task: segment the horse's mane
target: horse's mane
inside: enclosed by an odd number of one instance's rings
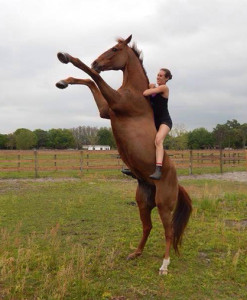
[[[143,70],[148,82],[149,82],[149,81],[146,70],[145,69],[143,65],[143,52],[137,48],[137,46],[135,42],[134,42],[130,48],[131,48],[134,53],[138,58],[141,64]]]
[[[149,83],[149,81],[146,70],[145,69],[143,65],[143,52],[137,48],[137,44],[134,42],[130,47],[136,56],[138,58],[140,62],[145,75],[148,81]],[[122,43],[124,42],[124,39],[123,38],[119,38],[118,37],[117,42]]]
[[[143,55],[142,51],[138,49],[136,43],[133,43],[131,47],[130,47],[133,51],[135,54],[139,59],[142,65],[143,63]]]

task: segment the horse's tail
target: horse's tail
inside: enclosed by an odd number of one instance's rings
[[[190,215],[192,211],[192,202],[190,197],[183,187],[179,185],[178,199],[177,202],[175,210],[173,214],[173,220],[172,218],[173,226],[173,245],[174,249],[177,254],[179,253],[178,246],[181,245],[182,237],[184,231],[189,219]]]

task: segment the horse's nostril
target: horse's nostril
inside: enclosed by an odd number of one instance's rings
[[[98,65],[97,61],[95,61],[91,64],[92,68],[98,67],[96,66]]]
[[[101,70],[101,66],[97,63],[99,62],[95,61],[91,64],[91,68],[97,72],[98,73],[100,73],[102,69]]]

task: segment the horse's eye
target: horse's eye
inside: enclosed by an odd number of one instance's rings
[[[113,50],[111,51],[116,52],[118,49],[114,47],[114,48],[111,49]]]

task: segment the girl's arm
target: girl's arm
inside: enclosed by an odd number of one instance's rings
[[[153,94],[160,94],[158,93],[164,94],[168,92],[168,87],[165,85],[161,85],[157,87],[150,88],[144,91],[143,94],[145,96],[149,96]]]

